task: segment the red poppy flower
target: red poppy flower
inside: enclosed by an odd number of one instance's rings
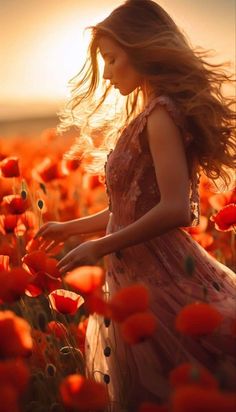
[[[137,313],[133,314],[126,319],[121,325],[121,333],[124,340],[126,342],[129,344],[135,344],[141,342],[146,339],[152,336],[156,330],[157,326],[157,320],[155,316],[150,312],[146,311],[146,312]]]
[[[58,261],[54,258],[50,257],[47,257],[46,261],[45,270],[47,274],[52,276],[56,278],[60,277],[60,273],[57,267],[57,265]]]
[[[21,357],[30,356],[32,349],[32,344],[31,330],[30,326],[24,319],[17,316],[11,311],[0,311],[0,337],[1,335],[0,344],[0,357]]]
[[[105,301],[99,291],[98,292],[94,291],[96,292],[90,294],[86,296],[85,304],[86,308],[90,314],[96,313],[105,317],[111,317],[112,315],[109,302]]]
[[[36,297],[40,295],[45,292],[46,293],[50,293],[55,290],[61,287],[62,285],[62,280],[46,274],[45,272],[38,272],[36,277],[35,277],[34,281],[28,284],[25,293],[26,295],[32,297]]]
[[[75,269],[66,275],[64,279],[67,284],[75,290],[82,294],[88,295],[101,288],[104,283],[105,279],[105,272],[101,267],[97,266],[82,266]]]
[[[27,290],[26,294],[30,296],[35,297],[39,295],[44,291],[48,293],[56,289],[60,288],[61,284],[60,274],[56,266],[57,264],[57,259],[49,258],[44,251],[36,250],[24,256],[22,260],[24,265],[26,265],[30,272],[35,276],[33,281],[27,286]]]
[[[213,236],[210,233],[206,233],[207,228],[208,224],[208,218],[205,216],[201,215],[200,218],[200,222],[198,226],[184,228],[185,232],[186,231],[205,249],[211,246],[214,240]]]
[[[2,203],[8,213],[13,214],[21,214],[25,212],[29,205],[28,200],[29,199],[24,199],[19,195],[7,195],[9,196],[4,196],[3,199]]]
[[[16,244],[12,241],[11,243],[8,238],[1,238],[0,247],[0,255],[4,255],[9,256],[10,260],[10,262],[16,265],[18,264],[18,257],[17,257],[15,252],[16,248]]]
[[[169,377],[172,387],[177,387],[185,385],[192,384],[201,386],[205,388],[213,388],[215,389],[219,387],[219,383],[216,379],[205,367],[188,363],[184,363],[173,369],[170,373],[170,377]]]
[[[0,291],[0,298],[5,302],[11,303],[15,301],[21,297],[25,292],[25,290],[30,281],[32,281],[32,275],[20,267],[13,267],[10,271],[6,270],[0,271],[0,282],[1,286]]]
[[[0,170],[3,177],[8,177],[6,178],[13,177],[18,177],[20,176],[19,163],[19,159],[16,157],[8,157],[6,158],[0,162]]]
[[[112,317],[115,321],[120,322],[124,321],[127,317],[137,312],[147,311],[149,304],[149,294],[148,290],[144,285],[140,284],[135,284],[130,286],[123,288],[116,293],[112,298],[109,304],[112,313]]]
[[[236,188],[230,191],[216,194],[209,197],[209,203],[212,207],[213,208],[218,211],[219,210],[228,204],[232,203],[236,203]]]
[[[5,384],[3,383],[0,387],[0,394],[1,408],[1,412],[20,412],[19,405],[18,406],[19,400],[19,396],[17,391],[15,387],[9,384]]]
[[[7,255],[0,255],[0,272],[3,271],[9,271],[9,256]]]
[[[17,215],[13,215],[7,214],[9,215],[0,215],[0,232],[5,235],[7,233],[13,233],[15,228],[16,228],[19,216]]]
[[[196,302],[185,306],[178,314],[176,319],[175,326],[177,330],[185,335],[194,336],[199,336],[211,333],[222,323],[223,317],[214,307],[206,303],[200,302]]]
[[[83,375],[74,374],[66,377],[62,382],[60,386],[60,392],[63,402],[66,407],[77,409],[83,412],[88,412],[91,410],[96,411],[100,411],[105,409],[108,404],[108,398],[106,386],[93,380],[87,379]]]
[[[42,163],[38,165],[36,169],[33,171],[33,175],[37,178],[39,177],[44,183],[47,183],[53,180],[58,179],[64,177],[64,176],[60,168],[59,162],[57,160],[53,160],[49,158],[45,158],[42,162]]]
[[[169,410],[168,406],[166,405],[162,405],[156,404],[149,402],[145,402],[141,404],[138,410],[138,412],[168,412]]]
[[[78,169],[81,163],[82,162],[78,159],[63,159],[62,162],[62,169],[65,174],[69,172],[74,171]]]
[[[83,187],[84,189],[88,189],[90,191],[95,189],[99,187],[103,187],[103,185],[101,181],[99,176],[98,175],[94,175],[86,174],[83,178]]]
[[[26,223],[26,219],[22,218],[27,214],[28,210],[22,215],[9,215],[11,214],[5,215],[0,215],[0,231],[2,234],[13,233],[17,236],[23,236],[25,233],[27,229]]]
[[[195,234],[191,236],[204,248],[207,249],[212,245],[214,241],[214,237],[209,233],[198,233],[200,234]]]
[[[13,359],[5,360],[4,362],[0,362],[0,385],[1,387],[3,383],[8,384],[12,386],[16,389],[19,394],[24,392],[26,389],[29,381],[30,375],[29,369],[23,359],[19,358],[17,359]]]
[[[207,228],[208,224],[208,218],[205,216],[201,215],[200,217],[200,221],[198,225],[197,226],[189,227],[185,228],[186,231],[192,235],[199,234],[205,232]]]
[[[20,216],[19,215],[19,220],[21,224],[24,224],[27,229],[34,229],[36,228],[37,222],[36,215],[31,211],[27,210],[25,213]]]
[[[45,252],[40,250],[37,250],[25,255],[22,259],[22,261],[28,268],[31,272],[33,274],[37,274],[37,273],[45,270],[46,266],[46,264],[47,256]]]
[[[235,394],[225,393],[221,393],[219,390],[199,387],[198,385],[188,385],[186,386],[182,386],[178,388],[173,392],[172,399],[172,406],[171,411],[176,412],[224,412],[235,412],[236,398]]]
[[[53,309],[60,313],[65,314],[71,314],[71,315],[75,314],[79,307],[84,303],[84,299],[79,295],[73,292],[66,290],[62,289],[58,289],[56,290],[55,290],[49,294],[49,299]]]
[[[210,219],[215,222],[215,226],[218,230],[223,231],[228,231],[233,230],[236,225],[236,204],[232,203],[231,203],[222,208],[217,214],[213,215]]]
[[[59,339],[64,339],[67,335],[67,330],[65,326],[61,322],[57,321],[50,321],[47,325],[46,331],[50,334],[54,335],[55,336]]]

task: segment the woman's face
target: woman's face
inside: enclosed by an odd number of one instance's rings
[[[103,58],[105,63],[104,68],[103,78],[110,81],[111,84],[116,88],[118,88],[120,93],[125,96],[129,94],[142,84],[142,77],[135,69],[131,64],[129,60],[128,55],[117,43],[108,37],[104,36],[100,38],[98,43],[100,52]]]

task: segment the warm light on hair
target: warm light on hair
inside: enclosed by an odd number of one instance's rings
[[[139,73],[143,75],[157,95],[167,95],[173,100],[185,120],[184,125],[184,131],[190,133],[193,138],[187,149],[187,159],[190,172],[195,161],[208,177],[214,180],[221,179],[226,185],[230,183],[230,174],[227,170],[234,169],[235,156],[235,145],[233,141],[233,131],[235,119],[235,113],[232,108],[234,102],[232,98],[224,96],[222,89],[225,84],[233,84],[232,75],[226,72],[226,65],[214,64],[210,63],[206,60],[211,54],[201,49],[193,49],[169,15],[156,3],[150,0],[127,0],[124,4],[115,9],[106,19],[91,28],[92,34],[87,59],[80,73],[72,79],[72,97],[61,117],[60,131],[74,124],[85,125],[69,155],[85,157],[89,154],[90,160],[87,165],[89,171],[95,173],[103,173],[104,156],[110,148],[114,147],[119,132],[142,108],[143,104],[141,90],[137,89],[124,99],[126,117],[122,118],[120,110],[114,110],[109,120],[102,116],[107,112],[104,108],[111,91],[111,86],[101,79],[98,61],[98,39],[102,36],[107,36],[118,43],[127,53],[131,63]],[[100,135],[100,147],[95,147],[91,134],[91,119],[96,119],[95,126]],[[85,121],[81,109],[85,106],[90,109]],[[100,86],[102,91],[99,97],[97,94]],[[121,128],[116,127],[119,120]],[[109,113],[112,106],[110,102]],[[117,122],[112,121],[112,116]]]

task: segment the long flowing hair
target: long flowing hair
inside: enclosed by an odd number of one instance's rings
[[[220,180],[228,187],[231,177],[230,170],[234,170],[235,162],[235,143],[233,137],[236,116],[233,107],[235,103],[232,97],[226,97],[223,88],[225,84],[233,84],[232,75],[226,71],[226,64],[213,64],[206,60],[210,54],[202,49],[194,49],[169,15],[156,2],[149,0],[128,0],[123,4],[115,9],[106,19],[94,26],[90,27],[92,34],[86,61],[80,72],[70,82],[72,87],[71,98],[60,118],[59,130],[63,130],[74,124],[81,127],[80,135],[67,155],[71,157],[79,156],[84,159],[88,170],[92,173],[103,173],[104,159],[109,149],[114,147],[119,131],[142,110],[143,104],[142,95],[139,88],[134,91],[124,99],[125,110],[121,111],[124,117],[114,110],[113,117],[120,122],[120,128],[111,118],[106,119],[105,114],[109,112],[114,105],[110,104],[105,110],[107,98],[111,92],[111,86],[101,79],[99,71],[98,57],[99,53],[98,41],[101,36],[107,36],[116,42],[127,52],[130,61],[137,71],[142,74],[157,95],[165,95],[172,99],[184,119],[184,130],[193,137],[187,149],[187,159],[190,170],[193,162],[197,163],[202,171],[213,181]],[[90,120],[95,118],[95,132],[91,132],[91,124]],[[101,84],[103,90],[96,100],[96,93]],[[84,107],[91,109],[85,116]],[[91,138],[94,133],[95,139]]]

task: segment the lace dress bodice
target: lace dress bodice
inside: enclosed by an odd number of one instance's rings
[[[118,141],[114,150],[110,151],[105,164],[106,185],[109,202],[109,208],[113,215],[113,223],[116,223],[119,229],[131,223],[139,218],[143,215],[160,201],[160,193],[157,182],[153,160],[145,134],[145,128],[148,116],[157,105],[163,106],[171,116],[177,126],[181,128],[185,146],[191,141],[191,136],[183,131],[182,125],[183,123],[179,112],[171,99],[166,96],[158,96],[152,100],[140,114],[125,128]],[[199,218],[198,175],[196,174],[190,181],[189,191],[190,205],[192,212],[192,225],[198,223]]]

